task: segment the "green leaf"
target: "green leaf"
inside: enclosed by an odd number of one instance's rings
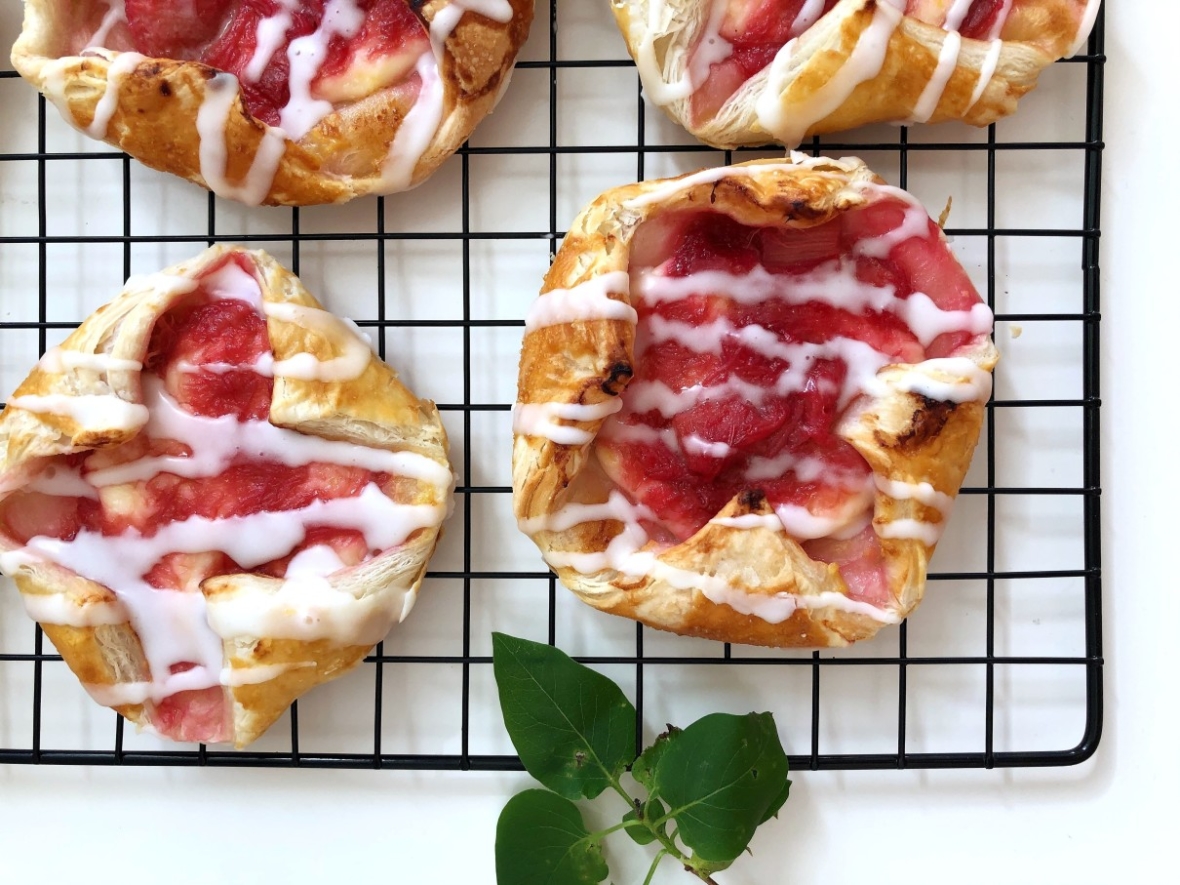
[[[659,760],[668,744],[668,740],[672,735],[677,734],[681,730],[668,724],[668,731],[658,736],[655,742],[644,750],[632,765],[631,773],[637,782],[646,789],[649,795],[654,797],[658,793],[654,779],[654,772],[658,765]]]
[[[497,885],[595,885],[605,879],[609,873],[600,842],[593,840],[585,826],[578,808],[570,801],[545,790],[533,789],[515,795],[506,804],[498,820],[495,847]]]
[[[773,816],[785,802],[789,790],[787,757],[782,748],[771,713],[740,715],[718,713],[706,716],[681,731],[668,736],[651,773],[654,785],[678,825],[677,837],[693,851],[693,867],[708,872],[726,868],[745,850],[758,825]]]
[[[623,821],[658,820],[666,814],[666,810],[658,799],[651,799],[641,806],[642,812],[642,818],[639,809],[633,809],[624,816]],[[627,834],[637,843],[641,845],[647,845],[656,840],[656,835],[649,827],[643,826],[626,827]],[[661,824],[657,829],[661,835],[666,835],[666,824]]]
[[[493,667],[506,729],[527,771],[542,784],[567,799],[596,797],[619,776],[634,757],[636,711],[615,683],[550,646],[494,632],[493,637]]]

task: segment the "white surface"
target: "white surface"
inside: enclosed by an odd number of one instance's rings
[[[777,820],[762,828],[748,857],[717,879],[722,883],[1135,882],[1166,855],[1179,772],[1174,746],[1178,725],[1175,659],[1165,627],[1180,618],[1163,529],[1178,488],[1163,445],[1180,430],[1161,378],[1167,378],[1179,322],[1175,283],[1163,277],[1165,258],[1176,252],[1161,207],[1176,204],[1178,186],[1163,167],[1180,134],[1162,105],[1166,78],[1178,74],[1173,40],[1180,23],[1175,5],[1124,0],[1108,13],[1103,265],[1102,480],[1106,713],[1103,740],[1094,760],[1069,770],[797,773],[792,797]],[[497,813],[509,795],[529,783],[525,775],[348,771],[118,769],[0,766],[0,879],[16,882],[36,875],[50,882],[84,874],[88,883],[168,876],[175,883],[342,880],[369,877],[478,885],[492,882],[492,843]],[[456,752],[453,717],[408,724],[425,709],[454,708],[454,673],[440,667],[421,683],[386,695],[389,739],[416,751]],[[473,247],[476,316],[519,316],[538,283],[529,270],[545,256],[525,241],[503,247],[519,260],[484,252],[478,240]],[[475,230],[546,229],[547,204],[521,199],[520,180],[546,171],[548,158],[472,158],[472,168],[488,162],[487,188],[514,199],[510,213],[492,196],[472,206]],[[390,354],[421,392],[445,402],[462,401],[443,365],[450,346],[441,332],[407,341],[390,334]],[[184,224],[184,199],[201,220],[204,198],[135,166],[138,234]],[[633,154],[564,157],[571,184],[558,202],[558,225],[601,188],[635,177]],[[542,71],[517,79],[503,109],[476,137],[476,143],[545,143],[545,124],[509,102],[544,99]],[[109,719],[76,702],[63,678],[46,727],[58,745],[109,746]],[[338,311],[366,317],[363,296],[353,310],[333,275],[358,257],[309,246],[301,251],[303,277],[313,291],[328,290]],[[558,598],[562,644],[570,650],[628,648],[629,631],[601,626]],[[528,557],[509,524],[479,511],[478,561],[487,568]],[[957,195],[951,226],[979,226],[971,195],[978,182],[950,163],[922,196],[933,205],[949,189]],[[477,382],[476,401],[510,400],[516,332],[488,342],[487,361],[502,368]],[[1016,200],[1004,225],[1076,226],[1068,192],[1060,200]],[[452,227],[447,198],[457,193],[454,161],[412,199],[429,214],[414,227]],[[403,640],[434,652],[459,630],[447,619],[455,607],[441,602],[414,613],[415,634]],[[493,422],[477,430],[473,481],[503,481],[506,449]],[[683,676],[709,683],[713,673],[690,673],[649,684],[649,723],[664,709],[701,712],[684,694]],[[476,610],[475,653],[485,652],[483,630],[527,609],[531,597],[497,586],[497,607]],[[1064,395],[1056,385],[1076,383],[1075,353],[1057,351],[1068,367],[1060,376],[1030,356],[1024,370],[1045,396]],[[219,230],[286,230],[287,215],[219,210]],[[303,230],[368,223],[368,205],[303,213]],[[391,291],[431,277],[449,247],[429,244],[440,253],[390,270]],[[956,615],[928,598],[910,641],[941,642],[942,630]],[[647,861],[623,839],[611,856],[614,882],[639,882]],[[336,749],[365,739],[301,715],[301,734]],[[75,319],[112,294],[109,280],[92,282],[60,310]],[[352,684],[307,705],[330,723],[365,686]],[[847,727],[824,734],[832,748],[864,738],[868,713],[840,710]],[[582,116],[560,122],[566,142],[602,143],[608,134]],[[118,220],[83,208],[64,221],[84,232],[117,232]],[[1048,555],[1073,556],[1072,541],[1046,535],[1029,554],[1043,568]],[[159,265],[196,249],[186,245],[144,248],[135,260]],[[1052,91],[1038,98],[1022,124],[1034,132],[1056,108]],[[936,563],[969,562],[974,550],[965,529]],[[575,80],[564,86],[591,112],[618,113]],[[953,745],[963,730],[945,724],[935,708],[922,730]],[[6,351],[0,361],[6,391],[32,359]],[[564,57],[618,56],[618,45],[591,43],[564,52]],[[747,677],[763,668],[741,668],[742,703],[769,689]],[[30,193],[9,175],[2,196],[9,209]],[[475,722],[487,745],[476,752],[499,752],[494,722]],[[1020,297],[1052,298],[1051,277],[1031,296],[1012,285],[1013,311]],[[57,167],[62,204],[71,204],[69,168]],[[0,602],[0,636],[14,629],[11,604]],[[0,744],[11,745],[21,723],[0,721]],[[462,548],[453,543],[436,567],[455,568]],[[63,291],[76,284],[72,267],[54,267]],[[21,264],[0,262],[6,294]],[[659,882],[694,881],[668,864]],[[1042,697],[1049,718],[1074,707]],[[75,145],[73,133],[52,119],[53,135]],[[111,247],[109,272],[121,275],[121,249]],[[87,276],[101,276],[98,257],[86,254]],[[607,69],[601,76],[633,86],[631,76]],[[576,39],[582,6],[562,38]],[[1019,342],[1037,344],[1036,331],[1027,323]],[[531,57],[544,57],[548,42],[533,40]],[[710,682],[702,705],[725,694]],[[111,177],[113,206],[121,202],[118,177]],[[1036,721],[1036,728],[1056,738],[1053,722]],[[6,233],[17,223],[14,213],[0,216]],[[648,115],[657,136],[672,131]],[[1024,639],[1018,630],[1006,639],[1017,649]],[[507,133],[508,123],[537,131]],[[996,386],[1017,381],[1012,368]],[[6,39],[13,14],[2,13]],[[1029,172],[1050,179],[1051,168]]]

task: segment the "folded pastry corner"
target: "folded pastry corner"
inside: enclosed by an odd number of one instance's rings
[[[126,152],[150,166],[186,178],[223,196],[251,205],[303,205],[345,201],[364,194],[390,194],[419,184],[456,150],[501,97],[532,21],[534,0],[310,0],[198,0],[169,6],[161,0],[26,0],[23,29],[11,52],[14,67],[55,105],[69,124]]]
[[[777,142],[793,148],[805,138],[881,122],[914,123],[959,120],[981,127],[1015,111],[1018,99],[1034,87],[1042,69],[1081,48],[1093,26],[1101,0],[619,0],[611,5],[639,70],[647,97],[703,142],[724,148]]]
[[[831,160],[793,155],[616,188],[601,195],[575,220],[527,318],[514,417],[513,482],[515,516],[564,584],[592,606],[677,633],[766,646],[837,646],[865,638],[908,615],[923,595],[926,569],[978,440],[997,354],[991,339],[992,316],[925,210],[906,192],[886,185],[857,159]]]
[[[434,404],[415,397],[373,351],[356,326],[324,310],[293,275],[264,253],[220,245],[177,267],[128,280],[123,292],[43,356],[0,413],[0,569],[13,577],[26,607],[92,696],[138,725],[175,740],[249,744],[303,692],[352,668],[411,610],[450,506],[453,483],[444,428]]]

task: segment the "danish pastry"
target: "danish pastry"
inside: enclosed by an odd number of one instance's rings
[[[982,127],[1014,111],[1019,98],[1034,87],[1040,71],[1057,59],[1080,49],[1093,25],[1100,0],[618,0],[611,5],[639,70],[647,97],[703,142],[725,148],[777,142],[793,148],[807,136],[842,131],[870,123],[963,121]]]
[[[784,160],[759,161],[622,187],[602,194],[574,221],[526,321],[514,418],[513,481],[515,516],[564,584],[592,606],[679,633],[767,646],[836,646],[863,639],[906,616],[921,599],[928,563],[977,442],[997,354],[991,340],[992,316],[925,211],[908,193],[884,184],[858,160],[813,159],[796,154]]]
[[[410,611],[450,504],[453,484],[443,427],[433,403],[415,398],[351,325],[323,310],[297,279],[264,253],[216,246],[186,264],[128,282],[121,295],[92,315],[60,345],[47,352],[0,412],[0,568],[14,578],[26,606],[93,698],[145,728],[174,740],[247,744],[265,730],[301,693],[352,668]]]
[[[303,205],[344,201],[363,194],[387,194],[418,185],[458,148],[499,99],[531,23],[534,0],[190,0],[169,5],[159,0],[27,0],[23,30],[12,51],[13,66],[51,100],[70,124],[129,153],[150,166],[185,177],[225,197],[249,204]]]

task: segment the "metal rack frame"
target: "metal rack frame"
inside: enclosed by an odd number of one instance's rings
[[[899,128],[897,141],[866,144],[815,138],[804,147],[811,152],[871,151],[897,154],[901,187],[906,187],[910,158],[926,151],[975,151],[986,155],[988,175],[986,228],[947,229],[947,235],[986,237],[988,259],[987,302],[996,305],[995,251],[998,238],[1015,236],[1080,239],[1083,274],[1082,311],[1075,313],[997,314],[997,321],[1079,323],[1083,341],[1082,397],[1075,399],[993,400],[988,403],[989,416],[1010,409],[1081,410],[1083,430],[1083,481],[1079,487],[1010,488],[997,485],[995,421],[987,421],[986,485],[964,488],[961,494],[986,497],[987,564],[984,572],[932,572],[930,581],[985,581],[987,598],[986,652],[979,656],[920,656],[907,653],[907,624],[898,629],[896,654],[872,657],[842,657],[819,651],[806,655],[739,656],[727,646],[720,657],[663,657],[644,654],[646,629],[636,624],[633,655],[581,657],[587,663],[635,667],[636,707],[643,718],[645,667],[694,665],[804,668],[811,679],[810,752],[790,757],[793,769],[977,768],[1073,765],[1092,756],[1102,731],[1102,676],[1099,442],[1099,261],[1103,80],[1103,15],[1101,11],[1087,53],[1062,63],[1087,66],[1085,139],[1077,142],[1001,142],[991,126],[985,143],[910,142],[907,128]],[[300,244],[315,240],[343,239],[374,242],[377,265],[376,318],[360,324],[377,328],[454,327],[462,330],[464,359],[463,401],[438,406],[461,418],[465,442],[470,443],[473,414],[509,411],[510,403],[472,401],[471,333],[474,328],[523,326],[522,320],[472,319],[470,246],[479,237],[545,240],[552,258],[563,235],[558,218],[559,156],[571,153],[632,152],[637,158],[636,176],[644,179],[646,157],[659,152],[705,152],[701,145],[648,145],[643,114],[639,113],[635,144],[597,147],[561,145],[558,136],[558,78],[567,70],[631,66],[630,60],[579,60],[558,57],[557,2],[550,3],[545,21],[541,2],[534,28],[549,28],[549,60],[519,62],[518,68],[548,71],[549,144],[507,148],[465,146],[452,162],[461,164],[463,206],[459,230],[434,233],[387,233],[383,197],[374,201],[377,222],[373,232],[311,233],[301,231],[301,209],[291,209],[289,237],[261,234],[229,237],[218,233],[217,201],[209,195],[206,234],[199,236],[133,236],[132,159],[118,152],[65,153],[46,150],[46,101],[38,99],[36,152],[0,154],[0,182],[17,161],[36,162],[38,230],[36,236],[0,236],[0,244],[34,244],[39,250],[38,320],[0,322],[0,343],[6,330],[38,330],[40,351],[45,351],[47,331],[72,325],[48,320],[48,246],[63,243],[121,243],[126,276],[131,272],[131,248],[136,242],[289,242],[294,272],[299,273]],[[489,666],[490,658],[472,653],[472,581],[548,579],[548,640],[555,641],[556,580],[544,570],[489,571],[473,558],[473,501],[477,496],[510,494],[509,487],[468,485],[458,487],[456,520],[463,526],[463,569],[428,572],[428,578],[463,582],[462,651],[454,656],[391,655],[379,644],[364,664],[375,668],[373,751],[364,753],[300,752],[298,703],[290,711],[290,752],[223,751],[202,746],[194,750],[146,751],[124,749],[124,722],[116,716],[111,750],[49,749],[42,746],[43,667],[60,660],[36,626],[32,654],[0,650],[0,666],[33,667],[32,731],[27,745],[0,748],[0,762],[70,765],[237,766],[459,770],[511,770],[521,768],[515,756],[472,753],[469,743],[472,668]],[[1000,665],[1061,665],[1085,670],[1085,731],[1077,746],[1056,750],[998,751],[994,748],[995,672]],[[462,668],[461,750],[455,754],[391,754],[382,748],[382,684],[387,668],[420,663],[452,664]],[[996,226],[997,157],[1005,151],[1065,151],[1084,154],[1083,222],[1080,229],[1001,229]],[[1083,655],[1004,656],[996,653],[996,581],[1034,582],[1046,578],[1079,579],[1084,585],[1085,635]],[[978,752],[914,752],[907,748],[907,677],[915,668],[963,666],[986,667],[983,749]],[[996,501],[1008,494],[1081,496],[1084,522],[1084,561],[1075,569],[1002,571],[996,569]],[[820,751],[821,684],[832,668],[869,665],[897,668],[897,739],[895,752],[846,754]],[[407,320],[386,315],[384,243],[394,240],[451,239],[462,244],[463,318],[451,320]],[[470,159],[492,153],[536,154],[549,157],[549,230],[520,233],[473,233],[470,214]],[[56,160],[121,160],[122,168],[121,232],[91,236],[59,237],[48,235],[46,182]],[[459,475],[471,477],[471,446],[466,444]],[[723,152],[726,162],[746,152]],[[384,357],[384,336],[377,337]]]

